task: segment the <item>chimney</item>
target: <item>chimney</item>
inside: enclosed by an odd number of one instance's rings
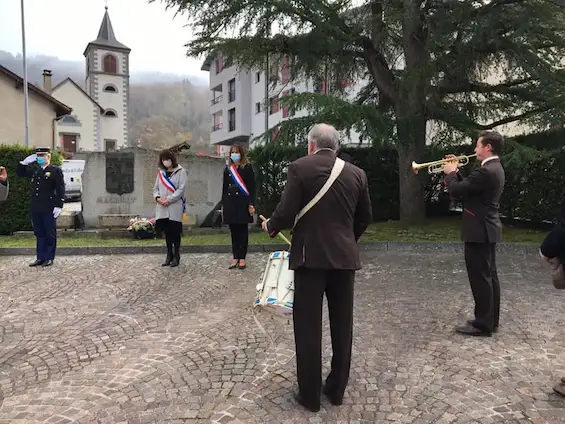
[[[51,70],[49,70],[45,69],[44,71],[43,69],[43,84],[44,90],[46,93],[51,95],[52,91],[52,74]]]

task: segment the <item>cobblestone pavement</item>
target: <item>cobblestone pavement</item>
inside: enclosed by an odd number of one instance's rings
[[[491,338],[467,338],[453,333],[453,326],[466,320],[473,306],[461,253],[363,252],[364,268],[357,278],[353,361],[350,381],[343,406],[332,406],[325,399],[318,415],[306,411],[295,403],[292,393],[296,386],[291,323],[281,323],[261,314],[259,320],[273,337],[273,345],[256,326],[250,306],[255,293],[255,285],[267,259],[267,254],[251,254],[247,271],[228,271],[229,256],[215,254],[183,255],[180,268],[161,268],[162,256],[104,256],[62,257],[50,269],[28,269],[29,258],[0,256],[0,398],[0,423],[283,423],[498,423],[565,423],[565,401],[552,393],[552,387],[565,373],[565,295],[552,288],[547,272],[533,255],[499,253],[499,271],[504,289],[500,332]],[[324,375],[328,372],[331,351],[325,310]]]

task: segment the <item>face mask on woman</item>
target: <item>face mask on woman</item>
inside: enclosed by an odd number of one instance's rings
[[[231,160],[236,163],[240,161],[241,157],[242,156],[238,153],[231,153]]]
[[[170,160],[165,160],[161,163],[163,163],[163,166],[167,168],[167,169],[171,167],[172,163],[172,161]]]

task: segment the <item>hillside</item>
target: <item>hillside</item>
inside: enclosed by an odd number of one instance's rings
[[[157,148],[178,143],[190,139],[194,150],[211,152],[215,150],[208,145],[211,125],[209,109],[207,82],[196,77],[148,71],[150,72],[132,72],[130,79],[130,111],[129,134],[131,140],[143,139],[145,147],[153,147]],[[28,77],[30,82],[42,88],[42,71],[49,68],[53,74],[53,86],[68,77],[84,88],[85,68],[82,62],[60,60],[56,57],[42,56],[30,56],[28,60]],[[20,55],[15,56],[10,53],[0,50],[0,64],[22,76],[22,60]]]

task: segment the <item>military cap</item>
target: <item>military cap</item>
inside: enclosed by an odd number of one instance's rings
[[[37,147],[36,150],[36,154],[49,154],[50,152],[50,148],[48,147]]]

